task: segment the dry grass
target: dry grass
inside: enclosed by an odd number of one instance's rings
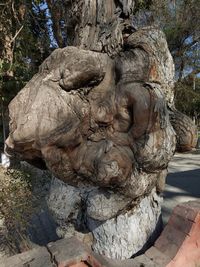
[[[27,230],[31,217],[35,213],[42,202],[41,200],[43,199],[46,191],[48,190],[49,178],[48,176],[42,176],[38,173],[33,172],[31,168],[26,167],[23,171],[20,169],[5,169],[2,167],[0,167],[0,251],[3,250],[10,254],[14,254],[22,252],[30,249],[31,245],[28,237]]]

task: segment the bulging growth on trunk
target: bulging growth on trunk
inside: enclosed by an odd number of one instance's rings
[[[93,247],[96,251],[115,258],[122,258],[129,257],[141,248],[154,231],[160,215],[160,200],[158,194],[163,190],[167,166],[174,153],[176,143],[175,132],[170,121],[169,110],[174,113],[173,102],[174,68],[172,57],[168,49],[164,34],[157,28],[147,27],[135,31],[132,27],[130,21],[135,1],[110,1],[98,0],[90,1],[82,0],[80,1],[68,1],[69,9],[68,18],[68,39],[71,46],[55,50],[42,64],[39,71],[10,104],[10,134],[6,142],[8,153],[14,153],[32,164],[46,165],[56,177],[67,183],[66,189],[62,189],[67,195],[64,204],[69,208],[63,208],[66,213],[64,220],[68,228],[73,225],[74,231],[82,227],[93,234]],[[58,197],[57,186],[52,189],[49,202],[55,215],[59,218],[59,211],[55,209],[57,203],[64,202]],[[127,237],[129,227],[133,227],[131,237]],[[118,242],[119,231],[124,242]],[[141,225],[142,217],[146,212],[147,217]],[[125,247],[131,248],[127,253]],[[141,233],[139,237],[133,233]]]

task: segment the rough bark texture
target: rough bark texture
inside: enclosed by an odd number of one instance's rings
[[[116,259],[124,259],[129,258],[141,250],[149,239],[152,238],[152,242],[155,240],[161,227],[159,218],[161,217],[161,205],[162,199],[156,193],[154,189],[149,196],[142,198],[138,205],[115,217],[101,222],[93,218],[88,216],[87,221],[87,225],[88,229],[92,231],[94,238],[93,246],[94,251],[100,254]],[[157,234],[154,233],[157,231]]]
[[[75,236],[80,240],[93,248],[94,251],[103,255],[116,259],[122,259],[129,258],[143,248],[146,241],[150,239],[154,240],[161,228],[160,220],[161,214],[161,206],[162,198],[157,195],[155,187],[148,196],[140,198],[135,201],[120,194],[115,193],[111,190],[105,191],[97,187],[89,188],[82,187],[78,188],[68,185],[56,179],[53,179],[51,189],[48,200],[48,204],[59,225],[57,232],[58,236],[64,238]]]
[[[69,30],[69,42],[80,47],[71,46],[56,50],[42,64],[39,71],[10,104],[10,135],[6,142],[7,146],[7,152],[13,153],[34,164],[45,163],[54,175],[68,184],[62,193],[58,194],[60,186],[53,186],[54,193],[50,197],[49,204],[62,228],[66,231],[65,235],[77,232],[77,226],[79,232],[87,231],[92,232],[94,240],[90,240],[95,250],[111,257],[123,258],[128,257],[142,247],[152,233],[158,220],[160,212],[159,201],[153,196],[163,190],[167,165],[174,153],[176,140],[174,130],[170,122],[168,108],[173,106],[174,65],[163,33],[157,29],[149,27],[134,31],[128,23],[131,11],[134,6],[134,1],[106,1],[102,0],[95,1],[68,1],[69,9],[69,25],[73,25],[76,37],[72,40]],[[132,239],[126,236],[132,230]],[[60,219],[60,213],[65,219],[65,223]],[[122,242],[117,242],[117,236],[121,237]],[[83,214],[84,209],[87,215],[85,220]],[[130,246],[130,250],[125,251],[126,246]],[[138,234],[145,231],[139,239]],[[143,215],[147,212],[147,218]],[[147,211],[144,206],[149,207]]]
[[[120,53],[113,60],[105,54],[71,47],[56,50],[42,65],[39,72],[16,97],[10,104],[10,135],[6,144],[27,160],[43,159],[48,167],[55,175],[69,184],[76,186],[80,184],[95,185],[114,188],[121,191],[126,195],[135,198],[151,191],[174,153],[175,137],[173,129],[170,123],[165,98],[173,81],[173,62],[162,33],[155,29],[147,28],[132,34],[127,40],[128,49]],[[160,45],[160,56],[154,55]]]
[[[68,39],[68,45],[78,46],[84,49],[89,49],[94,51],[105,52],[110,55],[115,55],[118,51],[122,49],[123,41],[122,33],[126,26],[130,26],[129,19],[130,21],[130,16],[134,9],[135,1],[133,0],[117,0],[113,1],[99,0],[77,0],[73,1],[69,0],[66,3],[66,9],[67,13],[66,16]]]
[[[196,125],[194,123],[189,117],[182,113],[176,110],[175,110],[171,113],[170,118],[170,120],[173,127],[176,133],[177,141],[176,146],[176,150],[180,152],[184,152],[189,151],[192,149],[196,148],[198,136],[197,130],[198,130]]]

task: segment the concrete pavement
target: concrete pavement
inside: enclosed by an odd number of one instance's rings
[[[165,190],[164,193],[164,201],[162,209],[163,211],[163,220],[164,224],[166,224],[173,209],[177,204],[191,200],[196,200],[200,199],[200,150],[187,153],[176,153],[173,159],[169,165],[169,173],[167,177]]]

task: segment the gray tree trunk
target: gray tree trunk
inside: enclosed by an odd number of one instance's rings
[[[135,31],[129,22],[131,13],[134,7],[134,1],[125,1],[84,0],[80,1],[68,1],[68,41],[72,46],[55,50],[41,65],[40,70],[10,104],[10,135],[6,142],[8,153],[14,153],[28,161],[44,163],[56,177],[64,181],[67,185],[52,184],[52,192],[49,197],[49,206],[61,227],[57,230],[61,236],[75,234],[89,242],[96,251],[113,258],[127,258],[142,248],[154,232],[160,216],[160,199],[159,194],[164,188],[167,166],[174,153],[176,142],[175,133],[170,121],[168,111],[173,105],[174,65],[163,33],[156,28],[148,27]],[[71,25],[75,36],[70,30]]]

